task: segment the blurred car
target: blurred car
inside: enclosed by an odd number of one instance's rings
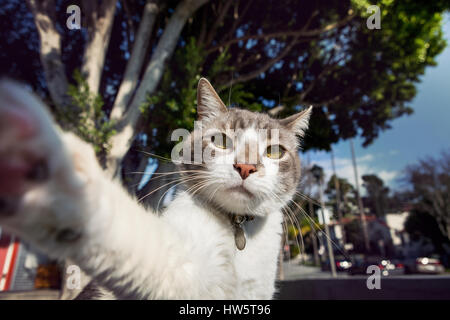
[[[352,262],[344,257],[335,257],[335,261],[336,271],[339,272],[343,272],[348,271],[348,269],[352,266]],[[322,262],[321,266],[321,270],[324,271],[331,271],[329,259],[324,262]]]
[[[349,275],[367,274],[367,269],[371,266],[376,266],[380,269],[382,276],[388,276],[404,274],[404,264],[399,261],[384,259],[374,259],[370,260],[355,260],[352,266],[348,270]]]
[[[428,274],[437,274],[444,273],[445,269],[441,262],[438,258],[424,257],[420,257],[413,259],[404,259],[405,270],[405,274],[417,273]]]
[[[404,274],[404,269],[405,271],[404,265],[403,263],[397,260],[390,260],[384,259],[386,260],[381,260],[380,264],[378,265],[380,268],[383,276],[401,275]]]

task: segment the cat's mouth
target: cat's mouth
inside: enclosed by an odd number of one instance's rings
[[[254,197],[253,193],[252,193],[242,185],[237,185],[239,186],[235,186],[228,188],[228,191],[233,192],[237,192],[243,194],[244,194],[250,197]]]

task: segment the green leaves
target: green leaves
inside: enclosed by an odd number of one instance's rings
[[[78,70],[74,71],[73,78],[76,84],[69,84],[68,94],[72,99],[73,104],[76,108],[73,109],[78,111],[70,115],[66,115],[66,121],[70,121],[73,125],[73,128],[80,137],[93,145],[97,155],[106,154],[109,150],[110,147],[109,140],[115,133],[114,127],[115,123],[113,121],[109,120],[102,108],[104,104],[101,95],[97,95],[90,92],[89,87],[87,83]]]

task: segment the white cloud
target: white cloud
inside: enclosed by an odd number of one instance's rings
[[[390,150],[388,154],[391,155],[395,155],[399,154],[399,151],[397,150]]]
[[[361,157],[357,158],[357,162],[366,162],[371,161],[375,158],[373,154],[368,154],[366,155],[365,155]]]
[[[398,177],[399,172],[392,170],[381,170],[377,168],[375,163],[376,157],[372,154],[368,154],[361,157],[357,158],[357,166],[359,181],[360,192],[364,195],[365,193],[365,189],[362,185],[362,175],[373,174],[379,176],[383,180],[385,185],[389,186],[393,186],[394,179]],[[355,179],[353,166],[351,158],[335,157],[335,163],[337,175],[341,178],[346,178],[350,184],[355,185]],[[329,180],[333,173],[331,162],[331,160],[321,158],[320,160],[312,161],[312,164],[316,164],[324,168],[326,181]]]
[[[378,171],[377,175],[384,181],[386,185],[392,185],[393,181],[399,176],[399,172],[397,171],[393,171],[381,170],[383,171]]]

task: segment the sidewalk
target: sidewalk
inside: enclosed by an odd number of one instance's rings
[[[299,259],[292,259],[291,261],[287,261],[283,262],[283,266],[284,278],[283,280],[295,280],[308,279],[327,278],[331,278],[331,272],[322,271],[319,267],[306,266],[301,264]],[[348,274],[344,272],[338,272],[337,275],[338,278],[349,278]]]
[[[34,290],[32,291],[12,291],[0,292],[0,300],[59,300],[60,290]]]

